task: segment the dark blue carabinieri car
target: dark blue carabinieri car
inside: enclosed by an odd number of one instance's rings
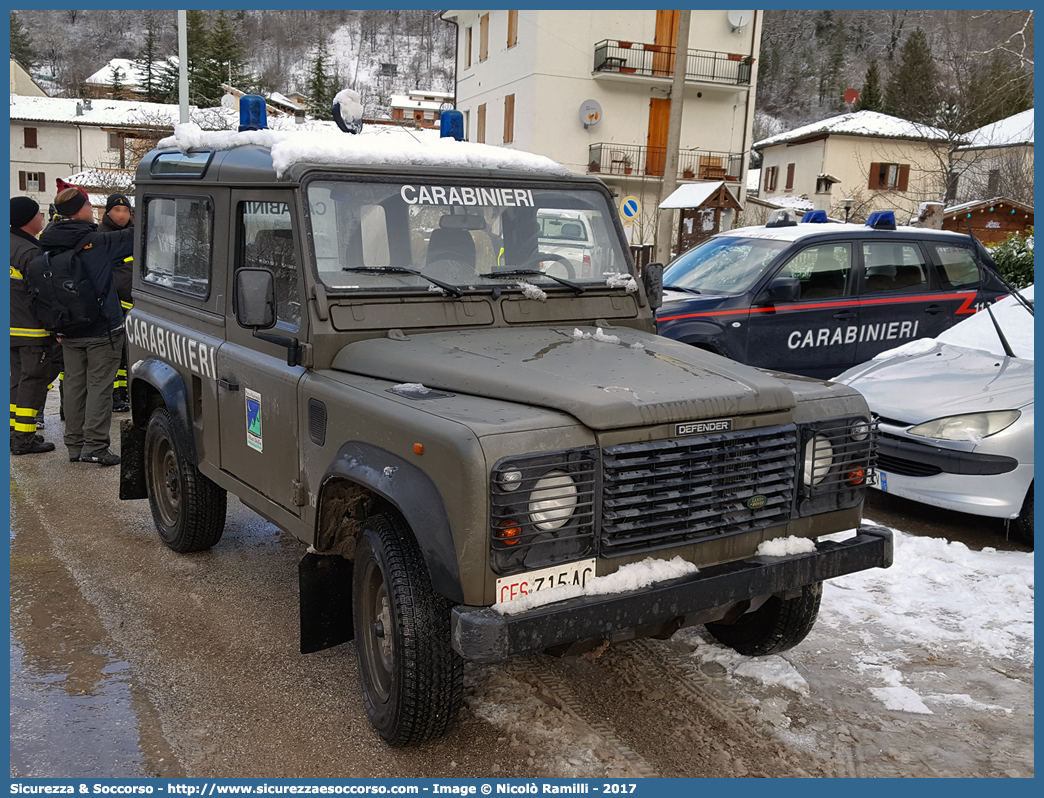
[[[832,378],[850,367],[912,339],[931,338],[1010,292],[984,247],[969,235],[914,227],[896,227],[891,212],[873,214],[865,226],[832,222],[792,221],[782,214],[765,226],[738,228],[714,236],[673,260],[664,271],[664,301],[657,313],[657,333],[754,366],[824,379]]]

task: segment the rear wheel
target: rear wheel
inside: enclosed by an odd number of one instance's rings
[[[718,640],[742,654],[750,656],[761,656],[783,652],[797,645],[809,634],[817,618],[822,594],[822,581],[803,587],[800,596],[790,599],[783,599],[773,595],[758,609],[742,616],[733,623],[708,623],[705,628]]]
[[[1011,525],[1013,536],[1016,540],[1032,547],[1034,535],[1034,497],[1033,484],[1031,483],[1025,498],[1019,515]]]
[[[366,520],[356,548],[353,581],[353,605],[355,636],[364,701],[370,721],[386,742],[398,746],[420,743],[444,734],[453,725],[462,702],[463,662],[450,646],[450,603],[434,592],[423,558],[409,528],[395,516],[376,515]]]
[[[145,473],[148,495],[155,525],[164,544],[176,552],[185,553],[209,549],[219,541],[224,529],[227,501],[227,492],[199,472],[198,468],[186,461],[179,447],[168,411],[164,408],[157,408],[151,416],[145,438]]]

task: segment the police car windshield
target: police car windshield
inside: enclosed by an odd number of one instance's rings
[[[676,288],[689,291],[695,290],[702,294],[738,294],[746,292],[781,251],[789,246],[791,242],[767,239],[724,236],[709,239],[675,259],[666,269],[664,275],[664,288]]]
[[[537,186],[526,183],[429,179],[392,182],[322,178],[313,179],[307,186],[310,228],[320,281],[335,291],[439,291],[430,278],[464,290],[521,290],[520,282],[538,284],[543,291],[569,289],[558,280],[589,286],[606,285],[610,276],[629,273],[629,261],[614,225],[611,211],[602,192],[580,188]],[[576,250],[549,246],[550,233],[561,244],[574,234],[584,246]],[[537,272],[516,277],[514,286],[497,272]]]

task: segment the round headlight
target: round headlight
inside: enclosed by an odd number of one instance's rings
[[[868,423],[864,420],[859,420],[854,422],[850,429],[850,434],[853,440],[859,442],[863,441],[868,437],[870,429]]]
[[[523,476],[520,470],[512,466],[508,465],[499,472],[497,479],[497,483],[502,490],[510,492],[517,490],[520,486],[522,482]]]
[[[537,528],[546,531],[560,528],[567,523],[576,506],[578,490],[572,477],[561,471],[550,471],[538,481],[530,495],[529,509],[530,519]]]
[[[833,447],[827,438],[818,435],[807,442],[804,452],[804,465],[803,469],[804,483],[808,485],[817,485],[823,481],[833,460]]]

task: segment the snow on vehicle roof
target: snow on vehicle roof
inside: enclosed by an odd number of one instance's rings
[[[872,137],[923,140],[944,140],[948,138],[947,133],[943,130],[877,112],[865,110],[832,117],[772,136],[755,143],[752,148],[757,149],[798,139],[817,134],[865,136]]]
[[[356,135],[323,131],[271,130],[243,131],[204,131],[194,123],[176,124],[173,135],[159,141],[159,148],[177,148],[184,152],[194,149],[227,150],[240,146],[255,145],[270,149],[276,174],[280,176],[295,163],[400,166],[448,166],[463,169],[498,169],[566,176],[570,174],[565,167],[546,157],[490,145],[456,141],[451,138],[442,138],[437,130],[412,130],[391,126],[368,126]]]
[[[894,231],[873,229],[863,225],[829,222],[827,223],[799,223],[795,225],[779,227],[754,226],[735,228],[719,233],[715,237],[759,238],[786,241],[796,241],[816,235],[844,233],[861,236],[885,233],[907,234],[922,238],[926,236],[954,236],[955,232],[907,226],[897,226]]]
[[[995,318],[1017,358],[1034,360],[1034,318],[1013,296],[1007,296],[991,306],[993,320],[988,312],[980,311],[937,336],[935,340],[942,343],[987,351],[998,356],[1005,354],[993,322]],[[1033,303],[1034,290],[1032,285],[1020,290],[1019,294]]]

